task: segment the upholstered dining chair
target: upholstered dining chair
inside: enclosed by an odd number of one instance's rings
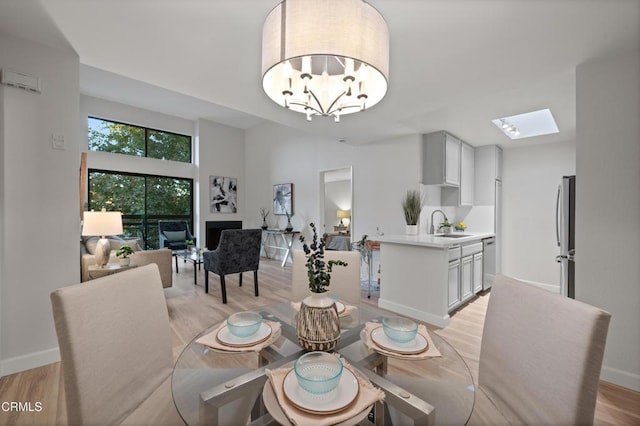
[[[610,318],[610,314],[597,308],[502,275],[497,275],[492,288],[484,325],[479,363],[479,387],[511,424],[561,424],[572,425],[593,424],[598,385]]]
[[[254,271],[254,287],[255,297],[259,296],[258,279],[258,274],[262,236],[262,229],[228,229],[221,232],[220,239],[218,246],[215,250],[207,252],[203,252],[203,262],[205,270],[205,292],[208,293],[209,283],[209,272],[219,275],[220,279],[223,305],[227,303],[225,276],[230,274],[239,273],[239,286],[242,286],[242,272]]]
[[[360,253],[356,251],[325,251],[324,260],[342,260],[349,264],[345,267],[337,266],[332,269],[330,285],[328,289],[330,293],[338,296],[340,300],[354,306],[359,306],[361,294],[360,287]],[[292,301],[300,301],[311,294],[309,288],[306,264],[306,259],[304,251],[300,250],[293,250],[292,293]]]
[[[53,313],[61,357],[65,392],[68,423],[72,425],[89,424],[101,425],[112,424],[133,424],[178,425],[183,423],[174,406],[171,395],[172,347],[167,309],[161,278],[157,265],[151,264],[84,283],[61,288],[51,294]]]

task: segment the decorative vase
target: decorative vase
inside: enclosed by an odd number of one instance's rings
[[[290,232],[293,230],[293,226],[290,221],[290,219],[288,219],[286,229],[285,227],[285,231]]]
[[[266,221],[266,218],[263,218],[263,222],[261,226],[261,229],[265,230],[268,229],[268,225]]]
[[[418,231],[418,226],[416,225],[406,225],[406,234],[409,235],[417,235]]]
[[[442,233],[447,234],[451,233],[451,227],[447,226],[441,228],[442,232]]]
[[[332,351],[336,346],[340,337],[340,324],[336,305],[334,300],[325,293],[313,293],[302,301],[297,322],[297,333],[299,345],[303,348],[310,351]]]
[[[124,258],[119,258],[119,262],[120,266],[129,266],[130,264],[130,258],[128,257]]]

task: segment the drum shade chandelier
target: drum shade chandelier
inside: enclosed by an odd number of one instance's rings
[[[380,102],[386,93],[389,61],[389,34],[387,24],[379,12],[363,0],[284,0],[269,13],[263,26],[262,64],[263,86],[265,93],[276,103],[288,109],[305,114],[310,122],[313,115],[332,116],[338,123],[340,116],[365,110]]]

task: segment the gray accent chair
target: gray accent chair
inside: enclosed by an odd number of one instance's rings
[[[151,264],[87,282],[58,289],[51,294],[52,308],[61,357],[68,423],[72,425],[101,425],[126,424],[184,425],[173,403],[171,393],[172,345],[167,307],[158,266]]]
[[[196,237],[191,232],[187,221],[158,221],[159,239],[159,248],[168,248],[172,250],[183,250],[187,248],[186,240],[192,240],[195,246],[196,242]]]
[[[242,286],[242,272],[254,271],[254,283],[255,297],[259,296],[258,283],[258,274],[262,236],[262,230],[258,229],[251,229],[231,230],[222,230],[218,247],[215,250],[203,253],[203,260],[205,272],[205,292],[208,293],[209,283],[209,272],[217,274],[220,278],[223,304],[227,303],[225,275],[239,273],[239,286]]]
[[[578,425],[593,424],[599,379],[610,318],[610,314],[597,308],[502,275],[497,275],[492,287],[484,326],[479,363],[479,387],[510,424],[555,424]]]

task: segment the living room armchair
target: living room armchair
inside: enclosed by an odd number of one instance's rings
[[[194,245],[196,244],[196,239],[190,231],[189,226],[187,221],[158,221],[159,233],[159,248],[168,248],[172,250],[183,250],[187,248],[186,240],[192,240]]]
[[[221,232],[219,244],[215,250],[203,253],[203,260],[205,271],[205,292],[208,293],[209,272],[212,272],[220,276],[223,305],[227,303],[225,279],[225,275],[239,273],[239,286],[242,286],[242,273],[248,271],[254,271],[254,281],[255,297],[259,296],[258,283],[258,273],[262,235],[261,229],[238,229],[232,230],[228,229]]]

